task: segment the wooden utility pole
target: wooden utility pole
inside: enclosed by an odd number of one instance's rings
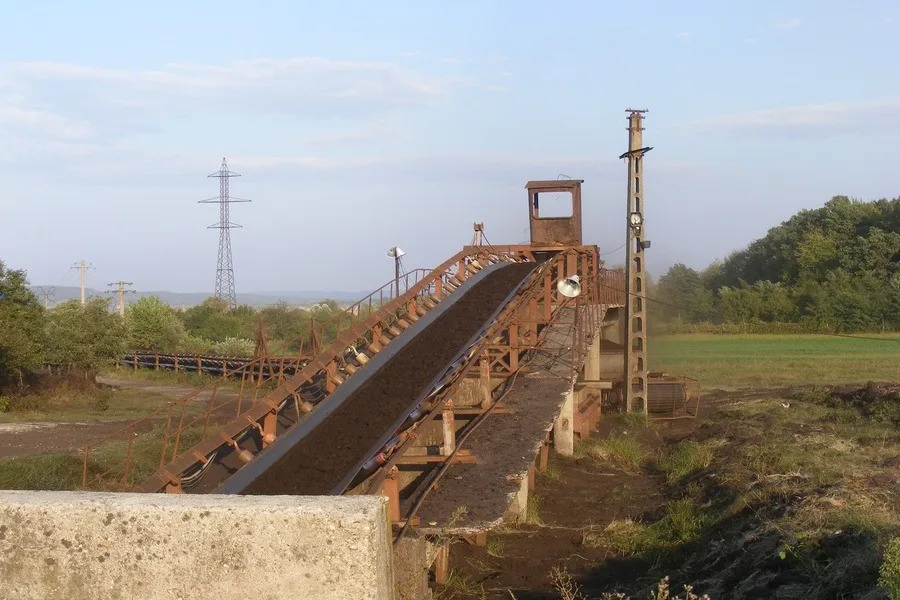
[[[627,193],[627,207],[626,297],[625,316],[626,338],[624,384],[627,411],[647,412],[648,382],[647,343],[647,323],[644,249],[650,248],[650,242],[645,239],[646,234],[644,216],[643,155],[653,148],[643,146],[642,135],[643,114],[648,110],[628,109],[629,150],[619,157],[626,159],[628,170]]]

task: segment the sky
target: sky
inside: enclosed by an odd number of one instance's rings
[[[395,244],[406,250],[405,267],[434,267],[472,240],[472,222],[482,221],[493,245],[528,241],[526,181],[566,176],[583,180],[584,238],[600,247],[609,265],[622,264],[626,225],[625,164],[617,158],[627,147],[626,108],[647,108],[643,142],[655,148],[645,157],[644,203],[648,269],[657,277],[676,261],[698,268],[743,247],[802,208],[817,208],[839,193],[866,200],[900,195],[900,7],[895,0],[701,1],[623,3],[595,1],[255,1],[0,1],[0,258],[8,267],[26,269],[33,285],[77,284],[74,261],[90,261],[89,287],[125,279],[141,290],[214,291],[218,210],[196,201],[218,194],[218,180],[209,178],[225,156],[232,171],[231,193],[253,202],[232,205],[234,270],[238,292],[373,289],[392,278],[393,264],[384,251]]]

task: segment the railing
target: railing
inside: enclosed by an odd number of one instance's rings
[[[230,414],[212,399],[220,384],[212,386],[208,409],[201,415],[185,421],[189,399],[199,397],[197,392],[175,401],[108,438],[84,449],[84,485],[94,487],[110,485],[118,489],[151,492],[163,491],[180,492],[196,482],[223,452],[233,451],[244,462],[251,460],[254,453],[239,444],[252,438],[263,449],[287,428],[306,419],[309,413],[358,369],[419,318],[437,305],[443,297],[454,292],[466,279],[489,263],[535,261],[534,248],[527,246],[478,247],[470,245],[424,276],[422,270],[411,271],[403,284],[405,291],[398,297],[386,301],[385,291],[392,281],[342,312],[351,317],[347,326],[338,325],[337,339],[290,377],[280,371],[275,389],[270,389],[271,373],[255,389],[268,391],[264,394],[255,393],[251,402],[239,401],[232,418],[214,431],[209,431],[209,416],[218,411],[224,417]],[[151,466],[144,462],[136,469],[134,443],[139,432],[155,428],[147,424],[154,419],[161,424],[165,413],[166,427],[156,432],[163,440],[156,442],[148,441],[151,436],[143,436],[139,441],[159,452],[159,462]],[[123,463],[113,468],[95,468],[101,461],[91,459],[103,455],[102,444],[125,440]],[[248,375],[258,363],[254,361],[246,366]],[[556,294],[555,288],[547,287],[547,294]],[[144,477],[144,483],[135,487],[133,483]],[[573,264],[565,270],[575,273]],[[242,373],[242,389],[246,377]],[[170,440],[178,440],[173,447]]]
[[[216,435],[206,435],[198,444],[165,465],[136,490],[148,492],[163,491],[180,492],[184,473],[191,473],[201,465],[208,465],[223,447],[229,446],[248,460],[253,457],[249,450],[238,446],[251,429],[259,431],[263,439],[273,440],[285,432],[277,430],[280,415],[298,416],[292,425],[306,419],[308,414],[375,354],[379,352],[414,321],[438,304],[443,296],[453,293],[462,282],[489,262],[525,260],[518,251],[489,253],[483,248],[468,247],[414,283],[398,298],[385,302],[381,308],[359,319],[306,366],[222,428]]]
[[[272,381],[283,382],[284,373],[275,374],[262,368],[264,359],[256,359],[240,367],[231,375],[240,376],[241,382],[238,392],[227,389],[218,382],[209,387],[195,390],[170,402],[124,428],[83,448],[82,489],[124,490],[143,480],[179,453],[178,449],[195,444],[197,435],[201,438],[205,437],[210,426],[240,413],[249,405],[258,401],[260,395],[266,392]],[[139,434],[158,433],[139,438]]]
[[[221,375],[223,379],[241,374],[240,369],[252,363],[257,363],[254,369],[268,371],[272,377],[277,373],[292,374],[309,361],[309,356],[296,356],[241,357],[171,353],[163,353],[151,351],[135,351],[127,354],[117,361],[121,365],[135,370],[142,368],[157,370],[170,370],[176,372],[200,372]]]

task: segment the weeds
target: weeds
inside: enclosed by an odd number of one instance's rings
[[[540,499],[536,494],[529,494],[526,507],[525,523],[533,525],[543,525],[543,520],[541,519],[540,510],[541,506]]]
[[[80,489],[82,482],[83,461],[79,458],[68,454],[54,453],[45,453],[36,455],[11,458],[0,461],[0,489],[17,490],[41,490],[64,491]]]
[[[588,600],[583,594],[571,575],[564,568],[554,567],[551,573],[551,581],[559,596],[560,600]]]
[[[629,412],[618,416],[618,420],[622,423],[623,426],[633,429],[644,429],[649,427],[650,423],[647,413],[641,412]]]
[[[879,572],[878,586],[886,590],[891,600],[900,600],[900,538],[893,538],[888,544],[884,554],[884,559]]]
[[[652,557],[697,540],[705,529],[716,521],[711,514],[699,511],[690,498],[669,502],[666,507],[666,512],[662,519],[650,524],[639,523],[630,519],[612,521],[603,532],[601,538],[604,543],[621,554],[626,555],[645,554]],[[599,539],[592,542],[599,545]]]
[[[485,547],[487,554],[495,558],[503,558],[505,555],[505,544],[502,538],[495,535],[488,535]]]
[[[555,482],[560,481],[562,473],[558,465],[553,462],[550,462],[547,467],[545,471],[537,473],[538,475],[550,481]]]
[[[638,439],[621,435],[614,435],[596,442],[588,442],[587,453],[592,456],[601,460],[608,461],[626,472],[635,473],[639,471],[648,458],[648,450]]]
[[[441,600],[449,600],[456,597],[459,594],[465,597],[486,598],[486,594],[483,585],[477,585],[470,581],[469,577],[456,570],[451,570],[447,580],[437,597]]]
[[[695,471],[709,467],[713,458],[713,450],[707,445],[691,440],[686,440],[679,443],[667,451],[663,455],[657,462],[657,467],[666,475],[668,483],[675,483],[687,475]]]

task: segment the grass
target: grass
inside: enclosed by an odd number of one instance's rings
[[[685,440],[667,449],[657,461],[657,468],[665,474],[669,483],[675,483],[687,475],[699,470],[709,467],[713,459],[713,450],[709,445],[690,440]]]
[[[82,488],[83,458],[75,454],[61,453],[45,453],[29,456],[0,459],[0,489],[31,490],[76,490]],[[124,439],[111,441],[99,448],[89,456],[88,469],[88,489],[99,490],[112,489],[117,492],[124,475],[124,460],[127,454],[127,444]],[[136,484],[145,480],[158,469],[163,448],[162,431],[158,429],[136,436],[132,444],[128,476],[128,484]],[[179,452],[189,449],[201,439],[202,427],[188,428],[182,434],[179,445]],[[174,440],[169,441],[166,458],[171,459]],[[102,480],[96,481],[97,476],[103,474]]]
[[[612,435],[606,438],[581,442],[576,450],[580,456],[591,456],[600,460],[608,462],[628,473],[637,473],[649,458],[649,450],[640,440],[628,435]]]
[[[866,335],[876,340],[855,339],[818,335],[744,335],[685,334],[650,338],[649,351],[652,369],[699,379],[705,387],[731,388],[807,384],[863,383],[867,381],[895,381],[900,379],[900,363],[896,360],[900,347],[900,334]]]
[[[888,544],[884,554],[884,560],[879,571],[879,587],[886,591],[892,600],[900,600],[900,537],[891,540]]]
[[[662,518],[648,524],[626,519],[612,521],[602,532],[594,543],[598,545],[602,543],[621,554],[630,555],[644,555],[655,557],[665,552],[675,550],[684,545],[696,541],[700,537],[704,530],[715,522],[715,516],[699,507],[690,499],[681,499],[668,502]]]
[[[83,462],[78,457],[67,454],[48,453],[31,456],[17,457],[0,461],[0,489],[13,490],[72,490],[81,489]]]
[[[139,419],[178,396],[166,393],[129,388],[118,389],[102,388],[88,391],[62,386],[51,391],[15,397],[6,397],[4,410],[0,412],[0,423],[33,422],[58,422],[62,423],[128,421]]]
[[[502,537],[489,534],[487,538],[485,549],[488,555],[495,558],[503,558],[505,555],[505,543]]]
[[[159,385],[198,388],[208,387],[218,382],[220,389],[228,389],[236,391],[240,388],[240,378],[233,378],[225,379],[211,374],[181,371],[177,373],[165,370],[139,369],[122,367],[108,369],[100,373],[101,377],[112,379]]]

